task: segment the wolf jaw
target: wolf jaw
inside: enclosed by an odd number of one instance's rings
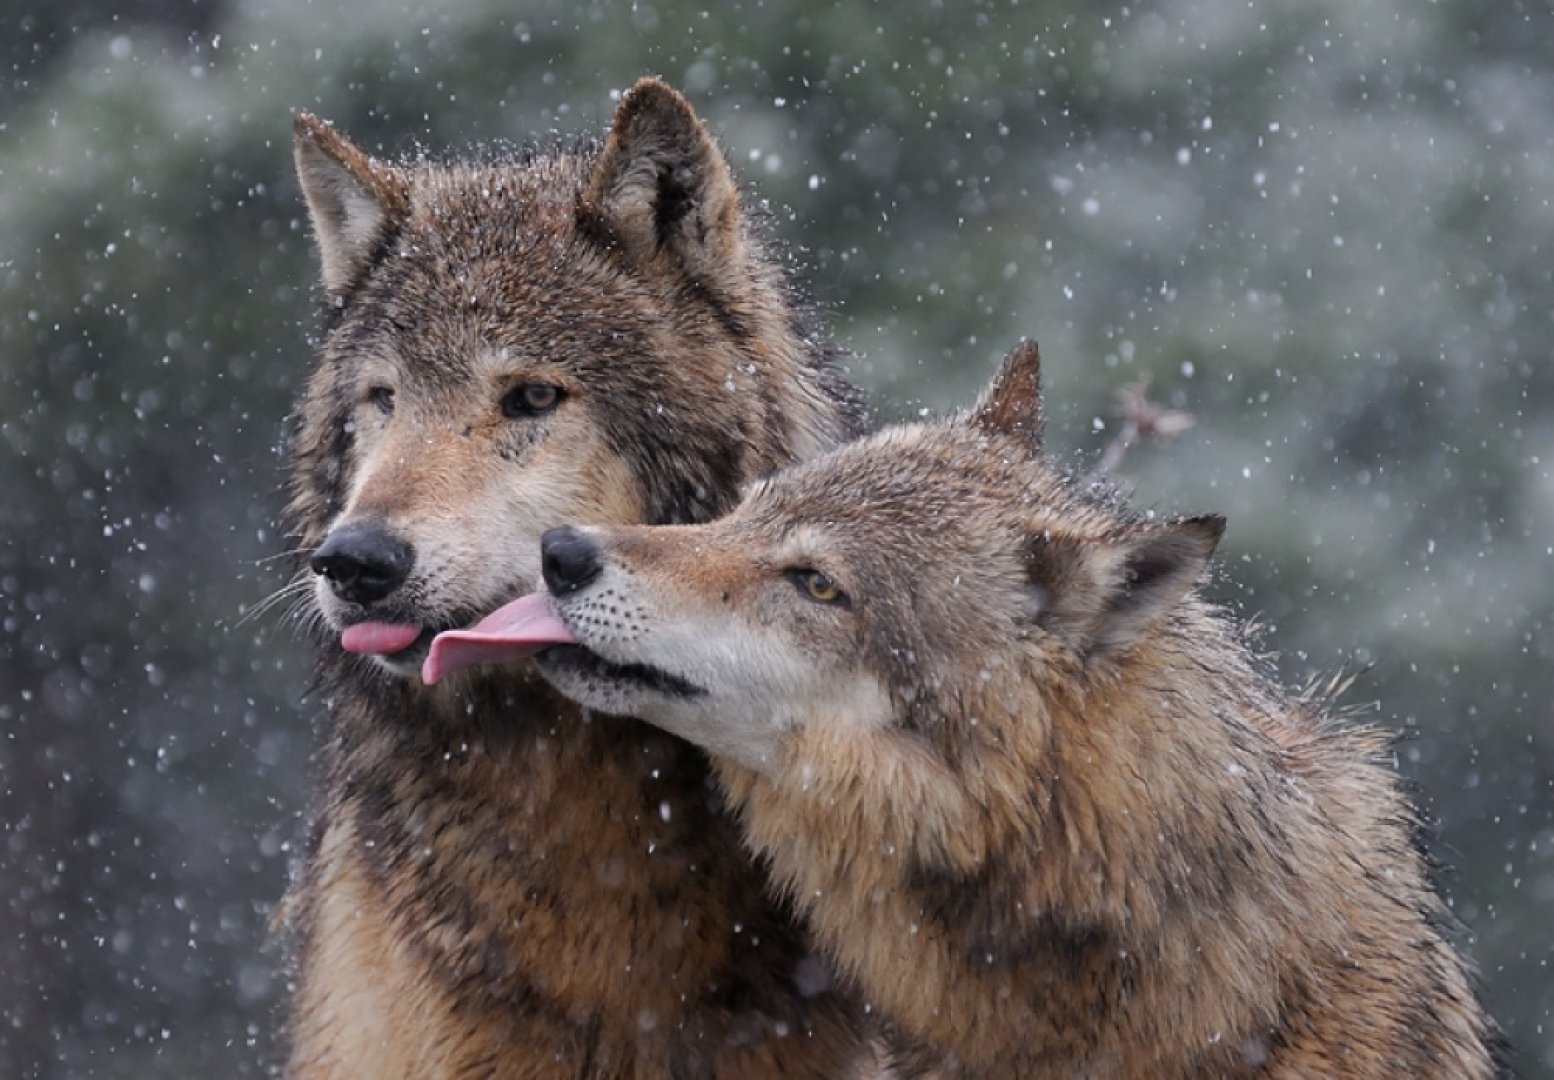
[[[720,521],[691,528],[596,527],[547,537],[566,557],[546,567],[550,611],[528,644],[577,640],[537,652],[538,667],[566,693],[604,707],[618,703],[708,749],[751,842],[808,916],[818,936],[902,1039],[907,1072],[972,1077],[1319,1075],[1493,1076],[1498,1038],[1444,929],[1452,922],[1413,840],[1414,822],[1375,733],[1338,725],[1319,703],[1277,688],[1228,620],[1192,595],[1225,525],[1220,517],[1144,520],[1075,487],[1041,459],[1037,354],[1016,349],[976,409],[951,421],[889,430],[778,473]],[[577,678],[566,651],[583,647],[618,665],[651,664],[706,688],[706,696],[681,700],[620,679]]]
[[[855,392],[837,375],[743,212],[726,160],[683,98],[657,80],[643,80],[623,96],[606,143],[479,164],[383,163],[311,115],[296,118],[295,160],[321,254],[326,328],[291,438],[290,534],[318,574],[317,650],[328,717],[307,850],[284,909],[298,957],[291,1073],[309,1077],[376,1075],[839,1075],[873,1060],[876,1044],[861,1004],[833,985],[785,906],[771,899],[710,784],[701,751],[635,722],[585,716],[537,678],[528,660],[472,670],[427,689],[411,676],[430,631],[467,624],[540,581],[539,535],[560,522],[686,522],[710,519],[732,504],[742,483],[843,440],[864,422]]]

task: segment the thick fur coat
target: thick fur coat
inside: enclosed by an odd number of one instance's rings
[[[451,163],[378,161],[314,116],[297,117],[294,156],[321,253],[325,329],[291,440],[290,537],[312,560],[319,683],[326,707],[311,836],[285,911],[298,956],[290,1074],[301,1077],[563,1077],[834,1076],[868,1066],[874,1046],[861,1005],[843,994],[742,847],[697,747],[634,721],[586,716],[519,663],[471,672],[431,689],[414,677],[433,633],[467,623],[539,582],[538,537],[552,524],[705,521],[734,503],[740,484],[855,434],[863,413],[747,217],[725,158],[680,94],[644,79],[623,96],[604,144]]]
[[[545,537],[545,572],[557,618],[538,666],[569,697],[604,711],[640,716],[708,748],[753,845],[845,972],[896,1030],[904,1072],[963,1077],[1482,1077],[1493,1073],[1495,1039],[1414,835],[1417,827],[1376,732],[1334,720],[1321,699],[1280,689],[1229,618],[1194,591],[1225,526],[1219,517],[1153,520],[1070,480],[1041,456],[1037,352],[1017,348],[976,410],[946,421],[893,428],[762,481],[728,517],[699,527],[565,529]]]

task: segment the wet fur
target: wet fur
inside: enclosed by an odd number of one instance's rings
[[[1434,890],[1380,733],[1334,720],[1323,700],[1281,690],[1227,617],[1193,592],[1224,525],[1217,517],[1150,521],[1072,484],[1039,455],[1038,358],[1030,345],[1015,352],[976,411],[948,421],[893,429],[776,475],[723,520],[695,528],[591,528],[604,567],[589,587],[553,598],[571,632],[609,664],[649,664],[697,688],[695,695],[664,695],[578,664],[574,646],[541,654],[540,669],[578,700],[606,702],[707,745],[748,836],[839,963],[895,1029],[904,1073],[963,1077],[1488,1077],[1495,1069],[1496,1033],[1474,996],[1469,966],[1449,942],[1450,913]],[[843,600],[819,602],[804,593],[804,573],[816,568],[843,589]]]
[[[773,900],[725,816],[700,750],[636,722],[586,716],[518,666],[467,675],[431,690],[374,660],[341,652],[339,628],[360,617],[460,626],[537,582],[537,534],[562,520],[673,522],[706,520],[730,506],[744,481],[837,442],[860,427],[863,413],[744,215],[724,158],[682,98],[663,84],[644,79],[623,98],[606,143],[474,163],[379,162],[311,115],[298,116],[295,155],[322,254],[325,330],[292,436],[291,536],[296,547],[311,551],[341,522],[373,522],[406,537],[417,551],[413,578],[371,610],[356,610],[319,588],[316,639],[325,721],[310,839],[285,910],[297,954],[292,1076],[567,1077],[836,1076],[872,1059],[873,1043],[859,1004],[837,991],[784,904]],[[568,396],[552,417],[507,421],[495,407],[505,387],[528,377],[562,385]],[[393,413],[374,408],[374,386],[393,387]]]

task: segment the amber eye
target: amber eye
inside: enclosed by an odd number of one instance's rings
[[[367,400],[385,416],[390,415],[394,412],[395,404],[395,392],[392,388],[384,386],[377,386],[370,389],[367,394]]]
[[[563,397],[561,389],[551,384],[525,382],[514,387],[503,396],[501,403],[503,415],[510,419],[528,418],[542,415],[554,409]]]
[[[822,572],[814,569],[805,568],[788,571],[788,575],[807,598],[819,603],[828,604],[847,604],[847,596],[833,580]]]

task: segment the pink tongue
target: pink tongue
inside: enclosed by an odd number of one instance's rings
[[[410,646],[419,637],[421,630],[420,626],[375,622],[361,622],[346,628],[341,637],[341,646],[350,653],[387,655],[399,652]]]
[[[479,664],[528,656],[548,644],[573,644],[576,640],[553,611],[549,594],[541,592],[526,596],[500,607],[469,629],[443,632],[435,637],[422,670],[423,681],[430,686],[452,672]]]

